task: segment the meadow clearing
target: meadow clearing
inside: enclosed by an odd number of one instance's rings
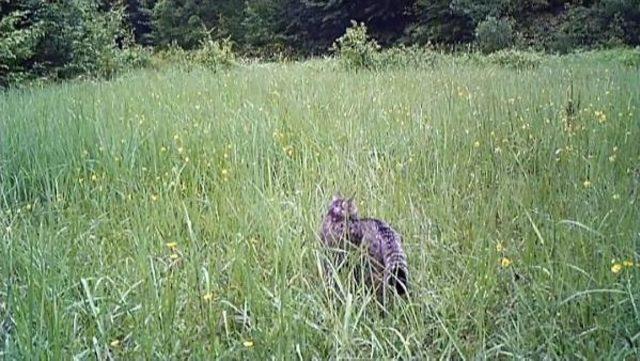
[[[0,93],[0,359],[325,359],[329,358],[476,359],[640,359],[640,190],[640,73],[637,68],[578,56],[550,59],[534,69],[517,70],[503,66],[446,61],[425,68],[354,72],[341,69],[332,60],[244,65],[216,73],[202,69],[141,70],[108,82],[74,82]],[[367,294],[333,291],[322,286],[317,229],[335,191],[356,195],[361,213],[386,219],[403,234],[410,265],[410,298],[397,303],[387,317],[380,317]]]

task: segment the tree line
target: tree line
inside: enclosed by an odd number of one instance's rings
[[[129,27],[136,30],[137,39],[159,46],[166,46],[174,43],[185,48],[194,48],[205,36],[227,37],[246,50],[262,51],[285,50],[306,54],[325,53],[334,40],[343,33],[352,20],[365,23],[374,38],[383,46],[402,44],[435,44],[452,45],[472,43],[476,38],[478,26],[487,21],[506,25],[503,29],[516,45],[542,50],[563,52],[576,48],[600,46],[610,44],[640,45],[640,0],[397,0],[250,0],[246,1],[224,0],[211,1],[197,0],[128,0]]]
[[[371,36],[382,46],[431,44],[449,49],[479,46],[482,50],[491,51],[506,47],[516,47],[555,52],[566,52],[574,49],[621,45],[640,45],[640,0],[305,0],[0,0],[0,85],[33,75],[64,78],[87,73],[103,72],[107,75],[116,71],[123,61],[136,55],[121,50],[141,46],[157,49],[173,47],[196,49],[206,40],[229,39],[237,50],[248,55],[268,56],[274,54],[305,56],[326,53],[335,39],[342,35],[352,20],[366,24]]]

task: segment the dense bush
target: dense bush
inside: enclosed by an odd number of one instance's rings
[[[60,78],[69,78],[84,74],[101,77],[111,77],[122,69],[124,64],[120,63],[118,55],[119,50],[117,40],[125,38],[120,26],[122,19],[122,12],[115,10],[101,13],[96,7],[89,4],[79,3],[77,7],[70,7],[59,24],[53,26],[53,34],[47,34],[45,45],[53,59],[65,59],[55,71],[55,75]],[[57,48],[56,44],[63,44]]]
[[[182,68],[188,68],[191,64],[190,57],[190,52],[183,49],[175,44],[171,45],[163,48],[156,51],[153,55],[151,62],[152,67],[157,69],[166,67],[171,66]]]
[[[123,70],[126,69],[135,69],[144,68],[152,66],[153,53],[150,48],[145,48],[139,45],[131,44],[117,52],[118,62]]]
[[[220,41],[208,39],[202,43],[202,46],[194,53],[193,58],[195,63],[214,70],[218,70],[230,67],[235,64],[236,57],[233,51],[231,42],[228,38]]]
[[[435,66],[444,56],[444,55],[427,46],[412,46],[408,47],[400,46],[383,50],[376,55],[377,59],[376,63],[378,68],[405,68],[416,69]]]
[[[29,27],[18,28],[18,23],[22,21],[26,15],[23,11],[15,11],[0,19],[0,87],[4,87],[11,83],[16,82],[28,77],[26,63],[34,54],[37,43],[43,33],[41,24],[36,24]]]
[[[332,49],[337,55],[340,60],[345,67],[351,69],[374,68],[376,65],[377,57],[380,47],[376,41],[368,36],[366,26],[362,23],[353,22],[351,27],[347,28],[345,34],[338,38],[333,44]]]
[[[103,77],[110,77],[133,63],[140,65],[140,59],[136,60],[132,58],[135,51],[127,48],[127,35],[122,27],[123,15],[122,9],[116,7],[103,11],[95,1],[69,1],[59,2],[23,1],[0,6],[0,86],[6,86],[24,80],[41,77],[52,79],[65,79],[83,75]]]
[[[510,47],[514,44],[514,32],[512,24],[509,20],[502,18],[499,19],[489,15],[485,20],[479,23],[475,31],[477,44],[480,50],[485,53],[489,53]]]
[[[566,20],[561,26],[558,34],[552,43],[550,48],[555,51],[562,53],[566,53],[574,49],[582,49],[605,45],[608,42],[615,40],[616,34],[610,27],[610,23],[602,14],[600,10],[596,8],[576,7],[569,10]]]
[[[525,69],[532,69],[537,67],[543,62],[543,58],[540,54],[533,52],[527,52],[510,49],[506,49],[495,52],[486,56],[486,61],[489,63],[499,65],[505,67],[522,70]]]

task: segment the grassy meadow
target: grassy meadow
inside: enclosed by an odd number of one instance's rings
[[[517,70],[501,66],[450,61],[417,70],[346,71],[331,60],[247,65],[216,73],[201,69],[141,70],[108,82],[84,81],[7,91],[0,98],[0,359],[325,359],[329,358],[400,359],[640,359],[640,173],[634,172],[640,164],[640,71],[614,62],[590,60],[587,56],[550,59],[535,69]],[[316,234],[332,194],[355,194],[362,214],[387,220],[403,234],[410,265],[410,298],[396,303],[385,318],[362,290],[324,288],[319,269],[322,252]]]

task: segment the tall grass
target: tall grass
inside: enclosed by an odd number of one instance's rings
[[[633,171],[640,163],[639,72],[619,65],[575,60],[568,64],[553,60],[532,70],[518,71],[491,65],[442,63],[431,69],[348,73],[328,62],[253,65],[219,73],[196,70],[141,71],[115,81],[70,83],[0,95],[0,311],[0,353],[7,359],[106,359],[181,359],[440,358],[640,358],[640,210]],[[388,220],[403,234],[410,264],[411,297],[397,303],[384,318],[365,292],[323,287],[318,265],[322,253],[315,234],[332,193],[355,193],[362,213]]]

